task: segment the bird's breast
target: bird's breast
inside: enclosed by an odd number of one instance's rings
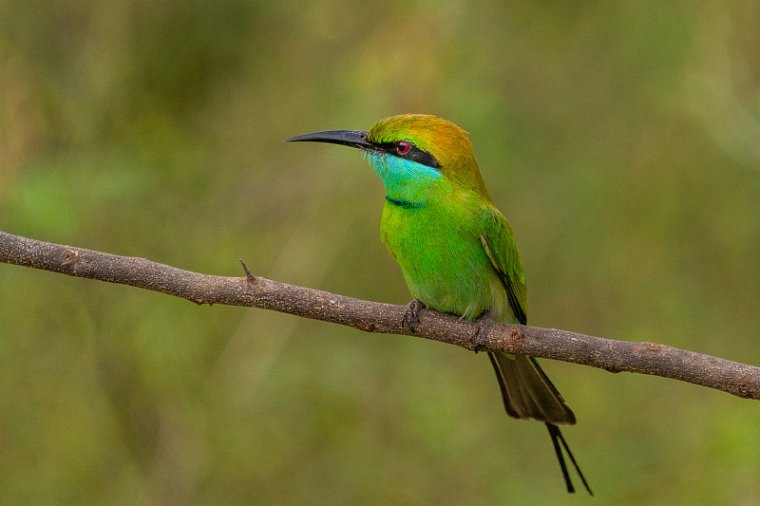
[[[447,209],[429,205],[421,208],[410,209],[387,202],[384,208],[381,226],[382,240],[398,262],[412,296],[431,308],[443,312],[459,315],[469,319],[476,318],[486,310],[500,311],[501,307],[506,307],[506,293],[481,244],[479,224],[475,216],[463,210]]]

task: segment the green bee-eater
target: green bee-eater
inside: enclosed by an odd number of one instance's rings
[[[385,200],[381,223],[381,238],[399,264],[413,299],[408,314],[413,322],[420,302],[429,308],[473,321],[486,313],[497,322],[526,324],[526,285],[515,239],[508,221],[491,201],[479,170],[467,133],[451,122],[432,115],[406,114],[380,120],[367,131],[342,130],[317,132],[294,137],[288,141],[310,141],[340,144],[361,149],[384,184]],[[557,425],[575,423],[575,416],[534,358],[503,353],[488,353],[496,374],[507,413],[513,417],[546,422],[569,493],[574,491],[564,459],[562,448],[566,451],[587,490],[591,491]]]

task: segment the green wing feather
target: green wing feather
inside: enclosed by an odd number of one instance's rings
[[[505,288],[510,306],[517,321],[522,324],[527,324],[527,289],[515,239],[510,226],[505,217],[496,208],[490,208],[487,213],[485,226],[486,234],[480,236],[481,243],[492,265],[499,276]]]
[[[498,353],[490,357],[498,378],[506,410],[509,415],[518,418],[535,419],[555,424],[575,424],[575,417],[572,411],[565,403],[561,395],[540,367],[536,360],[527,356]],[[510,307],[516,321],[522,324],[527,324],[527,289],[514,236],[506,219],[498,210],[489,206],[487,210],[486,221],[482,229],[485,233],[480,236],[481,243],[495,271],[498,275],[505,289]]]
[[[576,420],[573,412],[565,403],[561,395],[533,357],[500,353],[489,353],[489,357],[497,377],[506,411],[512,417],[524,419],[535,419],[545,422],[569,492],[575,492],[562,450],[566,452],[587,491],[593,494],[557,424],[574,424]],[[486,254],[504,286],[509,304],[516,321],[522,324],[527,324],[527,289],[514,236],[506,218],[495,208],[490,207],[480,240]]]

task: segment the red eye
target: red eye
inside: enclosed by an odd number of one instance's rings
[[[402,156],[406,155],[411,151],[412,147],[411,143],[402,140],[397,142],[395,148],[398,155]]]

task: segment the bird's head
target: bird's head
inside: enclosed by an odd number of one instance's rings
[[[456,125],[437,116],[417,114],[404,114],[383,119],[372,125],[368,131],[340,130],[317,132],[290,138],[288,142],[302,142],[307,141],[333,143],[358,148],[365,152],[370,163],[383,182],[388,198],[416,204],[420,204],[436,195],[458,190],[474,192],[488,199],[486,189],[479,171],[467,133]]]

